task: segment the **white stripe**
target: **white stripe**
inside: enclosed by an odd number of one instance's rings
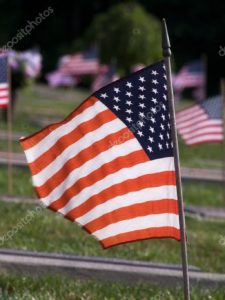
[[[195,124],[189,127],[181,129],[178,130],[179,134],[183,135],[195,130],[199,129],[205,126],[211,126],[209,125],[215,126],[222,125],[222,120],[217,120],[213,119],[215,120],[205,120]]]
[[[199,105],[195,105],[195,106],[188,108],[178,112],[177,112],[176,116],[177,114],[177,118],[181,117],[186,116],[186,115],[196,111],[197,110],[199,110]]]
[[[78,180],[88,175],[92,172],[99,168],[104,164],[109,162],[113,160],[119,156],[124,156],[137,150],[140,150],[140,145],[137,149],[137,145],[135,142],[134,144],[132,140],[129,140],[129,141],[123,144],[113,147],[107,151],[100,153],[99,155],[88,161],[83,165],[82,166],[77,168],[70,173],[61,184],[60,184],[48,195],[44,198],[42,198],[42,201],[47,202],[51,202],[61,197],[65,191],[66,190],[72,186]]]
[[[125,124],[118,119],[114,119],[114,120],[103,125],[94,131],[87,134],[82,138],[75,143],[66,148],[62,153],[58,156],[49,164],[37,174],[33,176],[33,182],[35,186],[41,186],[54,174],[61,169],[68,160],[74,157],[81,151],[92,145],[94,143],[104,138],[109,134],[117,132],[122,129],[125,128]]]
[[[183,112],[182,114],[180,113],[179,112],[176,116],[177,121],[182,122],[180,121],[185,121],[185,120],[190,118],[203,111],[202,108],[201,109],[198,105],[195,109],[193,109],[190,111]]]
[[[207,142],[205,141],[218,142],[223,141],[224,136],[222,135],[224,134],[217,134],[219,135],[212,134],[214,135],[207,134],[209,135],[202,135],[198,137],[191,139],[187,140],[187,142],[185,142],[189,145],[192,145],[196,143],[205,142],[203,141]]]
[[[172,199],[177,200],[177,191],[175,186],[166,185],[166,186],[155,187],[151,188],[146,188],[139,191],[131,192],[125,195],[119,196],[112,199],[104,203],[97,206],[91,210],[81,217],[76,219],[79,224],[84,225],[104,215],[105,214],[113,211],[123,207],[128,207],[134,204],[143,203],[149,201],[156,201],[166,199]]]
[[[103,104],[99,101],[98,100],[95,104],[90,107],[86,109],[80,114],[76,116],[71,120],[64,124],[60,126],[51,132],[50,132],[50,126],[49,131],[50,133],[38,143],[29,149],[25,151],[28,163],[30,163],[34,161],[45,152],[46,152],[46,148],[48,149],[52,147],[62,136],[62,134],[65,135],[69,133],[82,123],[91,119],[101,112],[107,110],[108,108]]]
[[[102,240],[119,234],[131,232],[137,230],[141,230],[149,228],[153,228],[168,227],[166,226],[173,227],[179,230],[179,216],[175,214],[165,213],[166,214],[147,215],[149,216],[139,217],[135,218],[118,222],[113,224],[111,224],[102,229],[98,230],[91,235],[95,236],[98,240]]]
[[[8,83],[0,83],[0,89],[3,89],[8,88]]]
[[[216,133],[214,134],[223,133],[223,128],[218,126],[218,127],[201,128],[191,133],[182,135],[183,139],[195,138],[194,137],[201,134],[202,135],[207,133],[208,134]]]
[[[9,102],[7,98],[5,99],[0,99],[0,104],[8,104],[8,102]]]
[[[199,109],[199,110],[194,113],[190,114],[189,114],[186,116],[181,118],[177,118],[177,124],[182,124],[184,122],[191,120],[193,120],[193,118],[197,117],[203,114],[204,113],[203,111]]]
[[[84,189],[78,194],[70,199],[64,207],[59,210],[62,214],[66,214],[72,209],[79,206],[87,200],[92,196],[100,193],[107,188],[130,179],[134,179],[144,175],[157,173],[165,171],[174,171],[174,161],[173,157],[166,157],[168,158],[163,158],[138,164],[129,168],[122,169],[117,172],[110,174],[101,180],[90,186]],[[47,206],[51,204],[48,202],[43,202]]]

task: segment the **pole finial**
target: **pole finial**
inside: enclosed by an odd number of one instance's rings
[[[162,20],[162,45],[163,53],[163,57],[170,57],[172,53],[171,50],[171,48],[168,32],[165,18],[163,19]]]

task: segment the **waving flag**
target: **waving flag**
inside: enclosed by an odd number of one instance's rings
[[[180,92],[184,90],[182,89],[189,88],[199,88],[204,86],[205,82],[204,65],[202,60],[198,60],[190,63],[184,66],[176,76],[175,76],[173,81],[175,90]]]
[[[212,143],[214,142],[219,143],[223,141],[224,137],[222,115],[223,109],[222,98],[221,96],[217,96],[208,99],[200,104],[193,106],[177,113],[177,126],[178,132],[182,137],[187,145],[192,145],[204,143]]]
[[[51,125],[31,136],[21,140],[32,175],[34,187],[42,203],[50,209],[63,214],[65,218],[77,223],[99,240],[104,248],[127,242],[158,237],[169,237],[180,240],[177,193],[170,119],[167,96],[167,83],[164,62],[161,61],[113,83],[101,89],[86,100],[62,122]]]
[[[7,107],[9,103],[9,92],[8,75],[8,59],[6,54],[0,54],[0,107]]]

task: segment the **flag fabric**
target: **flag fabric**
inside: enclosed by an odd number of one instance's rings
[[[8,75],[8,59],[6,54],[0,54],[0,107],[7,107],[9,104],[9,92]]]
[[[117,81],[101,89],[88,98],[63,121],[49,126],[29,137],[21,139],[21,144],[24,149],[28,164],[32,174],[33,184],[41,201],[47,208],[60,213],[66,218],[77,223],[98,240],[104,248],[128,242],[152,238],[173,238],[180,241],[180,233],[176,181],[174,162],[173,145],[171,137],[171,126],[167,95],[167,84],[164,61],[160,61],[131,75]]]
[[[61,73],[64,73],[70,75],[86,75],[97,74],[99,70],[100,64],[98,57],[97,51],[93,49],[71,55],[67,55],[63,57],[62,58],[59,63],[59,68],[58,68]]]
[[[223,125],[222,115],[223,109],[222,96],[215,96],[204,101],[197,105],[192,106],[177,113],[176,117],[177,121],[177,126],[178,132],[184,140],[187,145],[192,145],[204,143],[218,143],[222,142],[224,138]]]
[[[205,83],[204,64],[202,60],[198,60],[193,62],[192,62],[184,66],[180,71],[174,78],[173,83],[175,91],[181,92],[182,91],[186,88],[196,88],[203,87]]]
[[[119,79],[118,75],[116,73],[116,69],[114,65],[110,65],[112,66],[102,66],[100,69],[99,73],[94,80],[91,87],[92,92],[94,92],[111,83]]]

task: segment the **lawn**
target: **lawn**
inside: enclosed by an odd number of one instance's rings
[[[132,284],[115,283],[91,281],[82,281],[60,276],[51,276],[33,277],[10,275],[5,274],[0,276],[0,299],[5,300],[60,300],[64,299],[69,300],[176,300],[183,299],[182,288],[173,288],[168,289],[164,287],[155,286],[148,284],[142,284],[138,283]],[[194,286],[191,291],[191,300],[224,300],[225,296],[225,291],[221,288],[211,290]]]
[[[169,239],[156,239],[122,245],[105,250],[102,249],[98,242],[78,226],[65,219],[60,215],[52,212],[44,208],[38,210],[36,204],[20,204],[0,202],[0,210],[5,214],[1,213],[0,234],[1,247],[52,252],[72,253],[78,255],[102,256],[111,257],[170,263],[180,263],[180,246],[179,242]],[[189,263],[198,267],[205,271],[220,272],[224,272],[225,264],[224,266],[225,256],[223,238],[225,238],[225,221],[215,222],[187,217],[187,225],[189,252]],[[17,232],[12,234],[16,226],[21,223],[26,225],[21,226]],[[29,219],[29,222],[24,222]]]

